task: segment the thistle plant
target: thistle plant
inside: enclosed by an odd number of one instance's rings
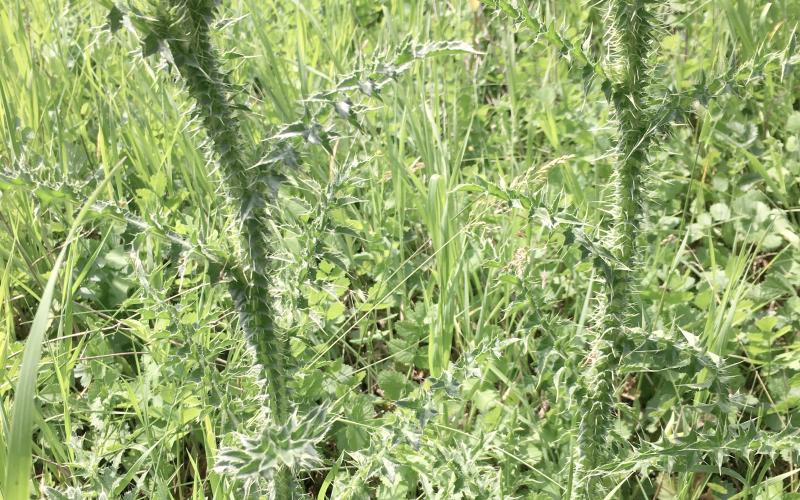
[[[568,244],[579,247],[583,259],[591,258],[597,272],[605,278],[605,291],[594,298],[593,328],[584,329],[578,324],[578,335],[588,345],[577,381],[578,410],[575,422],[578,430],[568,493],[570,497],[595,497],[606,485],[599,477],[612,469],[617,452],[612,427],[617,407],[618,376],[643,369],[648,371],[679,370],[693,379],[699,372],[705,391],[717,400],[711,407],[722,414],[714,416],[724,422],[724,414],[739,403],[730,395],[728,369],[723,359],[708,354],[690,333],[683,331],[688,343],[659,331],[648,331],[639,319],[639,296],[635,283],[642,274],[637,243],[644,214],[649,161],[648,152],[655,138],[663,138],[673,132],[673,123],[685,121],[694,104],[740,89],[771,60],[787,61],[784,55],[766,53],[730,67],[722,73],[709,78],[704,74],[694,88],[683,90],[667,89],[653,63],[660,27],[654,11],[657,7],[655,0],[610,0],[597,4],[606,8],[604,35],[605,59],[595,60],[589,49],[589,38],[582,44],[545,19],[541,13],[505,0],[483,0],[490,7],[509,16],[518,25],[534,30],[534,43],[545,43],[558,49],[571,68],[580,70],[587,88],[598,81],[608,100],[617,129],[610,183],[613,193],[610,222],[600,227],[578,221],[564,232]],[[583,230],[583,225],[592,229],[591,234]],[[707,408],[695,408],[700,412],[709,412]]]
[[[272,397],[272,408],[278,419],[288,415],[288,398],[284,382],[287,347],[286,340],[274,323],[272,300],[268,292],[271,286],[269,237],[266,232],[269,220],[269,212],[266,198],[271,178],[267,173],[251,169],[240,140],[239,121],[231,99],[228,78],[220,67],[218,57],[210,41],[210,23],[216,13],[216,2],[209,0],[169,0],[167,9],[151,24],[155,36],[167,43],[175,66],[184,80],[186,89],[196,104],[194,112],[201,121],[209,139],[212,152],[216,157],[225,179],[225,190],[231,207],[235,213],[240,236],[238,263],[230,283],[230,291],[244,332],[264,370]]]
[[[270,409],[276,421],[283,422],[289,415],[290,402],[285,379],[288,356],[288,342],[284,333],[275,325],[273,301],[270,294],[271,282],[270,243],[267,232],[270,217],[267,198],[273,178],[268,171],[253,168],[241,140],[239,119],[232,98],[229,77],[220,66],[219,57],[210,39],[211,23],[217,14],[217,2],[210,0],[166,0],[154,5],[155,16],[139,16],[136,24],[146,35],[144,40],[145,56],[161,48],[168,49],[169,57],[182,78],[187,92],[195,103],[193,112],[208,137],[208,153],[218,163],[224,178],[224,190],[229,208],[234,215],[240,237],[236,260],[228,287],[239,317],[239,322],[265,376],[270,397]],[[279,498],[289,498],[291,494],[290,477],[285,469],[275,477],[275,495]]]
[[[599,311],[599,326],[590,347],[589,371],[586,377],[586,393],[583,397],[577,442],[578,446],[575,475],[577,488],[574,493],[579,496],[588,494],[592,482],[588,476],[589,471],[601,463],[608,448],[607,438],[612,424],[615,394],[614,375],[619,369],[621,346],[629,329],[635,327],[635,290],[633,282],[637,267],[636,245],[642,214],[642,184],[647,166],[647,151],[651,136],[651,116],[652,102],[649,85],[650,71],[648,60],[654,47],[656,22],[645,0],[613,0],[608,2],[606,41],[608,45],[606,94],[610,99],[618,130],[613,176],[614,198],[613,226],[605,246],[620,264],[607,278],[607,292]]]

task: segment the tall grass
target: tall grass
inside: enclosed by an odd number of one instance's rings
[[[791,1],[724,0],[694,5],[609,0],[593,4],[499,0],[452,2],[416,0],[294,2],[139,0],[80,2],[11,2],[0,19],[0,143],[0,397],[0,469],[46,497],[217,498],[260,497],[371,498],[775,498],[800,492],[797,447],[797,258],[798,138],[796,54],[790,22],[800,11]],[[72,241],[61,272],[57,333],[40,335],[37,308],[76,208],[90,206],[91,228]],[[85,204],[89,192],[120,162],[96,203]],[[28,345],[41,344],[41,362],[32,364],[24,336],[35,319]],[[139,42],[160,64],[130,60]],[[285,169],[278,192],[267,186],[273,171]],[[137,29],[141,36],[112,36],[104,29]],[[34,410],[32,419],[19,418],[13,405]]]
[[[19,378],[16,385],[12,419],[7,440],[7,448],[4,458],[5,471],[0,471],[5,476],[0,486],[4,497],[10,499],[29,499],[29,479],[31,471],[33,430],[38,411],[35,407],[36,384],[40,366],[42,347],[48,332],[55,291],[63,265],[83,223],[90,211],[93,204],[110,183],[121,167],[121,163],[109,171],[108,176],[100,182],[86,201],[75,218],[55,261],[41,295],[25,346]]]

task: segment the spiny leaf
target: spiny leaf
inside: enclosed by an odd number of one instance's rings
[[[285,468],[289,470],[307,468],[318,462],[319,457],[315,447],[324,438],[330,425],[325,408],[318,406],[310,413],[301,417],[295,411],[284,424],[272,423],[266,426],[259,436],[252,438],[239,436],[240,446],[222,448],[219,452],[214,469],[219,472],[244,481],[253,481],[259,478],[272,479],[280,469]]]

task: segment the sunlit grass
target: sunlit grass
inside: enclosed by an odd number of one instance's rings
[[[255,497],[368,498],[785,498],[800,492],[798,421],[800,290],[800,126],[794,20],[800,15],[798,2],[713,1],[687,5],[628,2],[572,3],[380,1],[222,2],[209,18],[211,1],[70,2],[10,2],[0,13],[0,389],[0,490],[5,498],[226,498]],[[630,9],[647,9],[654,27],[640,52],[629,47]],[[209,37],[183,44],[210,22]],[[247,210],[250,191],[258,193],[257,213]]]

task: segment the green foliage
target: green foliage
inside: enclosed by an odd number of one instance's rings
[[[315,448],[324,437],[327,431],[324,411],[319,407],[313,414],[300,419],[296,413],[291,415],[287,423],[279,426],[274,423],[266,427],[260,435],[254,438],[242,437],[240,445],[220,450],[215,465],[216,470],[235,478],[247,481],[254,481],[260,478],[273,479],[277,472],[284,468],[292,470],[309,468],[320,460]]]
[[[137,0],[93,2],[12,2],[0,16],[0,283],[0,470],[14,470],[31,495],[52,498],[575,498],[790,498],[799,492],[798,455],[800,263],[800,129],[794,1],[723,0],[701,4],[618,1],[585,4],[512,0],[303,2]],[[57,257],[65,240],[71,240],[53,291],[55,320],[41,343],[41,361],[23,365],[32,324]],[[19,468],[15,440],[29,440],[31,468]],[[17,419],[14,410],[30,402],[32,419]]]
[[[595,337],[589,340],[589,368],[585,376],[585,392],[577,438],[577,451],[573,494],[586,499],[599,490],[596,482],[586,472],[606,461],[610,444],[607,438],[612,426],[611,416],[615,401],[615,374],[620,371],[621,359],[620,352],[629,328],[636,327],[637,301],[632,283],[638,275],[639,263],[637,243],[643,205],[642,186],[648,164],[648,150],[653,125],[650,81],[652,77],[649,62],[655,41],[656,22],[645,1],[610,0],[608,4],[606,32],[608,82],[604,82],[604,90],[612,105],[614,119],[618,126],[613,174],[613,226],[604,246],[626,267],[615,269],[607,284],[608,296],[599,307]]]
[[[100,183],[76,217],[54,263],[35,313],[26,343],[18,381],[15,390],[15,398],[11,426],[8,437],[8,447],[4,457],[5,467],[2,492],[7,498],[29,498],[28,481],[31,468],[32,434],[36,411],[34,404],[37,377],[42,349],[50,321],[49,317],[58,278],[68,251],[89,208],[106,186],[111,177],[119,167],[118,165],[104,182]]]
[[[147,31],[143,51],[145,57],[155,52],[149,46],[164,44],[169,51],[168,56],[181,75],[196,106],[194,113],[200,119],[221,168],[232,212],[236,214],[237,225],[241,235],[240,253],[230,286],[230,292],[238,312],[241,326],[255,351],[257,360],[264,369],[277,418],[283,418],[288,412],[288,403],[284,378],[288,352],[285,334],[275,327],[270,292],[271,287],[268,236],[269,221],[265,195],[270,188],[272,171],[253,171],[242,147],[236,110],[231,100],[227,76],[223,72],[210,39],[210,23],[216,13],[216,3],[209,1],[178,1],[158,5],[155,21],[141,19]]]

